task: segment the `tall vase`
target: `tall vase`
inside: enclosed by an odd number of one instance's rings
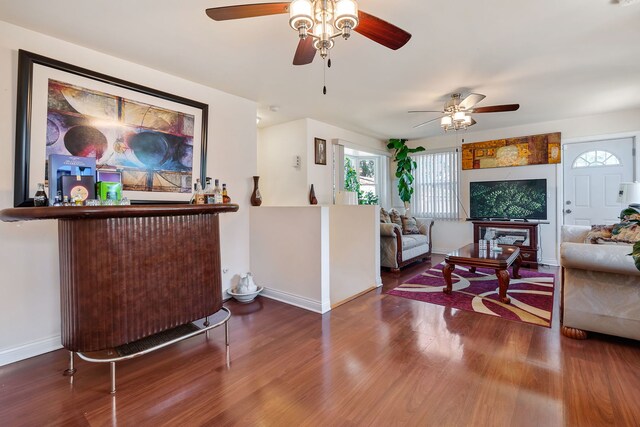
[[[259,176],[253,176],[254,183],[254,187],[253,192],[251,196],[251,202],[252,206],[260,206],[262,203],[262,198],[260,193],[258,184],[259,178]]]
[[[312,183],[311,186],[309,196],[309,201],[311,205],[317,205],[318,202],[316,197],[315,195],[314,186]]]

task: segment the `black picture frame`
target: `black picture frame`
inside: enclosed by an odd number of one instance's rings
[[[327,151],[326,140],[319,138],[314,138],[315,164],[320,165],[327,165]]]
[[[33,206],[33,199],[29,193],[30,183],[31,135],[33,123],[32,111],[33,101],[33,86],[34,66],[38,65],[96,81],[161,99],[167,101],[185,105],[201,111],[200,166],[200,176],[201,182],[205,182],[206,168],[208,110],[208,104],[175,95],[111,76],[20,49],[18,55],[18,73],[15,154],[14,193],[14,207],[20,207]],[[184,201],[166,200],[131,200],[135,204],[158,203],[184,203]]]

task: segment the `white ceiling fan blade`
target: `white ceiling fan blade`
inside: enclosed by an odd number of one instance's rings
[[[414,126],[413,128],[418,128],[428,124],[435,121],[440,120],[440,119],[445,116],[441,116],[428,121],[422,123]]]
[[[484,99],[486,96],[481,94],[471,93],[465,99],[461,101],[458,107],[462,110],[467,110],[471,108]]]
[[[477,122],[472,118],[471,117],[471,121],[469,125],[467,125],[468,127],[471,126],[475,125]]]
[[[438,110],[409,110],[408,113],[444,113],[444,111]]]

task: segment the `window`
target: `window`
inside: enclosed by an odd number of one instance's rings
[[[457,220],[459,216],[459,155],[457,149],[447,151],[422,154],[414,156],[417,164],[415,179],[413,201],[411,210],[415,216],[427,217],[442,220]]]
[[[379,185],[380,185],[379,172],[379,164],[378,157],[372,156],[363,156],[345,155],[345,189],[358,193],[358,200],[359,204],[378,204],[380,196]]]
[[[621,164],[619,158],[612,153],[606,151],[600,150],[595,150],[586,152],[577,157],[572,166],[572,168],[587,168],[592,167],[613,166],[617,166]]]

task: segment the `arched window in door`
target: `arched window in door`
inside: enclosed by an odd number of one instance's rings
[[[602,150],[592,150],[584,153],[578,156],[573,163],[572,168],[587,168],[592,167],[613,166],[617,166],[621,165],[620,159],[617,156],[610,152]]]

